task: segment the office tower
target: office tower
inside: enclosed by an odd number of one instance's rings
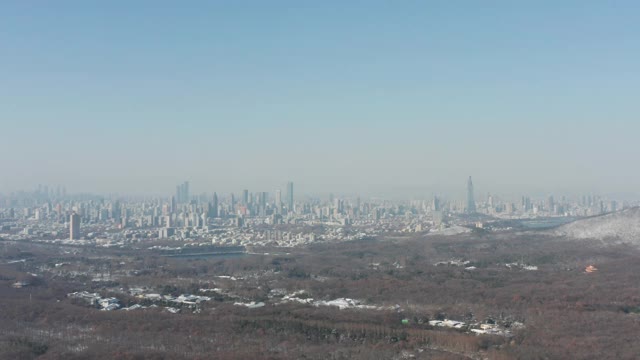
[[[176,189],[176,202],[180,204],[189,202],[189,183],[190,182],[186,181],[184,183],[177,186]]]
[[[218,197],[216,192],[214,192],[211,207],[211,212],[210,216],[214,218],[217,218],[219,214],[218,211]]]
[[[111,218],[118,220],[120,218],[121,214],[121,209],[120,204],[118,200],[115,201],[115,202],[111,204],[111,209],[110,207],[111,214]]]
[[[344,210],[344,200],[337,198],[335,198],[334,201],[334,209],[337,213],[342,214]]]
[[[433,199],[432,210],[435,211],[440,211],[440,199],[436,196],[434,196]]]
[[[72,240],[76,240],[80,239],[80,216],[76,213],[75,212],[70,215],[70,239]]]
[[[277,210],[278,214],[282,212],[282,205],[281,192],[280,190],[276,190],[275,199],[275,206]]]
[[[247,189],[245,189],[243,190],[242,201],[242,205],[246,205],[245,206],[249,204],[249,194]]]
[[[293,186],[293,182],[288,182],[287,185],[287,210],[291,212],[294,210],[294,201]]]
[[[268,197],[268,193],[266,192],[262,192],[260,193],[259,194],[259,206],[265,208],[266,208],[267,201]]]
[[[471,214],[476,213],[476,206],[474,198],[474,193],[472,179],[470,175],[468,180],[467,187],[467,213]]]

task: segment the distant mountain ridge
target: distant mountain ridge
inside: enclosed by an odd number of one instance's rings
[[[620,211],[603,215],[580,220],[561,226],[549,231],[556,236],[564,236],[579,239],[591,239],[600,240],[607,244],[614,244],[627,243],[640,246],[640,206]]]

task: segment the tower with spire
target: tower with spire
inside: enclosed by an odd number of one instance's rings
[[[466,211],[468,214],[472,214],[476,213],[476,205],[474,197],[473,183],[470,175],[468,180],[467,187],[467,204]]]

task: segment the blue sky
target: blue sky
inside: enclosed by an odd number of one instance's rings
[[[380,195],[463,191],[467,175],[473,175],[479,191],[505,192],[546,191],[635,192],[640,182],[638,100],[640,52],[640,3],[633,1],[320,1],[15,1],[0,2],[0,145],[2,169],[0,192],[46,184],[64,184],[75,191],[169,193],[180,180],[191,180],[195,191],[272,190],[291,180],[304,192],[360,192]]]

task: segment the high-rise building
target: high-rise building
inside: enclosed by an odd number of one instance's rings
[[[434,196],[433,199],[432,206],[432,210],[435,211],[439,211],[441,210],[440,205],[440,199],[436,196]]]
[[[204,212],[200,215],[201,219],[201,228],[208,227],[209,217],[208,213],[206,212]]]
[[[275,206],[277,210],[278,214],[282,212],[282,203],[281,194],[281,190],[276,190],[275,199]]]
[[[216,192],[214,192],[211,207],[210,217],[217,218],[219,214],[218,213],[218,197]]]
[[[293,186],[293,182],[288,182],[287,185],[287,210],[291,212],[294,210],[294,199]]]
[[[176,189],[176,197],[177,203],[181,203],[180,204],[189,202],[189,183],[190,182],[186,181],[184,183],[177,186]]]
[[[70,239],[72,240],[76,240],[80,239],[80,216],[76,213],[75,212],[70,215]]]
[[[259,216],[263,217],[266,216],[267,203],[268,193],[266,192],[261,192],[259,193],[258,206],[258,210]]]
[[[265,208],[266,208],[267,201],[268,197],[268,193],[266,192],[262,192],[260,193],[259,194],[259,206]]]
[[[474,192],[472,180],[471,176],[470,175],[468,180],[467,187],[467,207],[466,209],[467,213],[471,214],[476,213],[476,205],[474,197]]]
[[[245,206],[249,204],[249,194],[248,189],[244,189],[242,195],[242,205],[246,205]]]

